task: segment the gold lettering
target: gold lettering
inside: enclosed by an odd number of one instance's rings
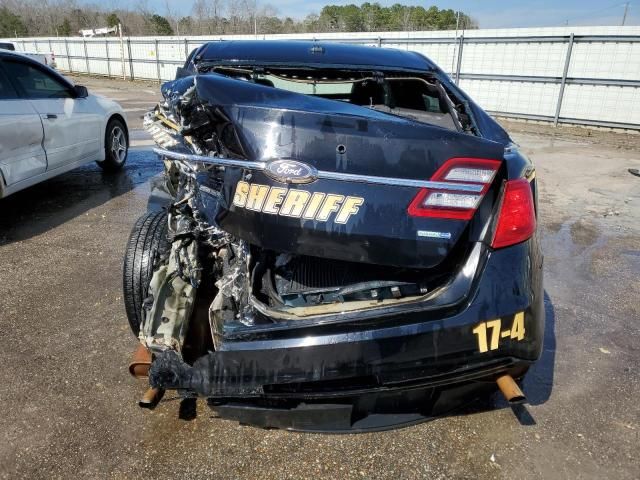
[[[278,208],[283,200],[283,196],[287,193],[287,189],[275,187],[271,187],[271,188],[265,202],[265,204],[262,210],[265,213],[274,214],[278,214]]]
[[[342,195],[332,194],[328,194],[321,208],[320,209],[316,218],[319,221],[327,221],[331,213],[337,212],[339,208],[341,203],[345,197]]]
[[[515,314],[511,329],[510,334],[511,339],[516,339],[519,341],[524,339],[525,330],[524,323],[524,312],[519,312]]]
[[[358,213],[365,200],[361,197],[347,196],[318,192],[312,193],[305,190],[281,188],[258,184],[253,184],[238,180],[232,202],[234,206],[241,207],[270,214],[309,219],[326,222],[332,213],[336,213],[334,221],[339,224],[346,224],[350,218]]]
[[[319,208],[326,194],[318,192],[314,192],[312,196],[306,209],[304,213],[303,218],[308,219],[314,219]]]
[[[346,224],[348,220],[351,215],[355,215],[359,211],[359,207],[364,203],[364,199],[360,197],[356,197],[348,196],[345,200],[339,212],[336,216],[334,222],[340,224]]]
[[[477,335],[478,344],[480,353],[484,353],[488,351],[487,338],[486,333],[487,327],[486,323],[483,322],[473,329],[472,332]]]
[[[246,208],[252,210],[257,211],[261,211],[263,204],[269,190],[268,186],[256,184],[252,184],[247,197]]]
[[[280,215],[295,217],[300,217],[306,204],[311,196],[310,192],[302,190],[290,189],[280,209]]]
[[[244,207],[246,203],[247,199],[247,195],[251,186],[248,183],[240,180],[237,184],[236,189],[233,200],[233,205],[240,207]]]
[[[486,321],[487,329],[492,329],[491,342],[489,348],[491,350],[496,350],[499,345],[499,339],[501,328],[501,319],[494,319],[496,320]]]

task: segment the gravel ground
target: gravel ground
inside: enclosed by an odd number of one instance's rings
[[[355,435],[320,435],[256,429],[216,418],[200,400],[197,417],[189,422],[178,418],[179,399],[169,393],[155,411],[140,410],[135,403],[145,386],[127,375],[127,364],[136,343],[127,326],[121,294],[121,266],[125,243],[134,220],[144,212],[149,178],[161,170],[140,127],[139,116],[154,103],[159,88],[152,82],[133,83],[83,77],[74,80],[121,102],[128,113],[134,147],[123,173],[104,176],[96,165],[83,167],[0,201],[0,324],[3,334],[0,377],[0,478],[295,478],[639,478],[640,410],[640,180],[626,171],[640,166],[640,136],[573,128],[558,128],[510,122],[507,127],[537,165],[544,251],[547,324],[544,353],[525,381],[529,420],[521,422],[497,396],[486,406],[401,430]]]

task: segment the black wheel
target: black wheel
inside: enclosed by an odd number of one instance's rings
[[[105,160],[96,162],[104,171],[113,172],[120,170],[126,162],[129,143],[127,130],[123,122],[117,119],[113,119],[108,122],[105,134]]]
[[[160,254],[170,248],[167,236],[167,215],[164,211],[148,213],[139,218],[133,228],[128,241],[124,260],[123,277],[123,294],[127,317],[133,333],[137,336],[139,332],[142,316],[142,304],[148,293],[148,289],[153,273],[154,265]]]

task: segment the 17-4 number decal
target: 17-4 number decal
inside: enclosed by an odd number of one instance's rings
[[[471,331],[477,336],[479,351],[482,353],[498,349],[499,345],[500,339],[509,337],[510,339],[520,341],[524,339],[525,332],[524,323],[524,312],[520,312],[515,314],[512,324],[510,329],[502,330],[502,323],[501,319],[492,320],[481,323]]]

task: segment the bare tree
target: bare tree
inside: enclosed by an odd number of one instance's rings
[[[180,36],[180,31],[179,18],[176,11],[171,8],[171,4],[170,0],[165,0],[165,8],[166,14],[165,16],[170,23],[174,25],[174,29],[177,35]]]
[[[365,2],[362,6],[350,5],[326,5],[319,14],[310,14],[303,21],[279,16],[276,8],[262,0],[194,0],[190,16],[182,17],[174,0],[164,0],[164,15],[170,27],[161,31],[168,33],[170,29],[181,35],[207,35],[265,33],[277,33],[337,31],[375,31],[388,29],[447,28],[450,23],[451,10],[441,10],[434,6],[427,9],[417,6],[404,6],[400,4],[384,7],[377,3]],[[95,0],[92,4],[85,0],[0,0],[0,7],[15,16],[22,32],[30,36],[56,35],[60,30],[66,35],[74,35],[82,28],[95,28],[107,25],[107,17],[116,18],[122,23],[126,35],[150,35],[157,32],[158,14],[148,0],[139,0],[132,9],[128,0]],[[461,24],[468,28],[477,28],[477,22],[461,13]]]

